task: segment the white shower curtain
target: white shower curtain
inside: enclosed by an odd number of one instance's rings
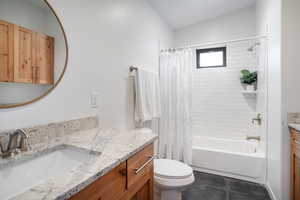
[[[191,164],[192,156],[192,144],[191,121],[191,86],[192,76],[191,76],[193,56],[193,51],[189,49],[179,51],[165,52],[161,54],[160,61],[160,77],[161,89],[162,115],[160,120],[159,143],[159,157],[182,161],[188,164]]]

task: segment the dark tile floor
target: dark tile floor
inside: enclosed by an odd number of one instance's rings
[[[186,190],[183,194],[183,200],[271,200],[266,189],[262,186],[257,184],[239,180],[224,177],[215,175],[202,173],[198,172],[195,172],[195,183]]]

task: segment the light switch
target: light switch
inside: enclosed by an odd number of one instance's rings
[[[99,93],[97,92],[92,92],[90,98],[91,109],[92,108],[98,108],[99,105],[98,104]]]

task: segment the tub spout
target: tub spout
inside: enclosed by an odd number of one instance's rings
[[[261,137],[259,136],[248,136],[247,135],[246,140],[254,140],[261,141]]]

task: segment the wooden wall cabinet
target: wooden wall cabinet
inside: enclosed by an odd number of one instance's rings
[[[154,174],[153,161],[153,144],[151,144],[115,168],[110,172],[104,176],[100,178],[71,198],[71,200],[153,200],[153,178]]]
[[[14,69],[13,71],[14,66],[13,59],[14,59],[13,54],[14,50],[12,49],[14,48],[13,43],[14,26],[11,24],[0,20],[0,81],[5,82],[12,82],[14,74],[13,76]]]
[[[35,42],[35,34],[33,31],[14,25],[14,82],[23,83],[34,83],[34,72],[33,74],[36,59]]]
[[[35,78],[35,83],[40,84],[53,84],[54,82],[54,38],[51,37],[40,33],[36,33],[36,63],[35,74],[36,80]]]
[[[13,82],[20,83],[43,84],[53,84],[54,80],[54,38],[40,33],[38,33],[20,26],[3,21],[0,21],[0,82]]]
[[[292,138],[291,149],[291,180],[292,196],[292,200],[300,200],[300,132],[296,131],[295,129],[291,129]]]

